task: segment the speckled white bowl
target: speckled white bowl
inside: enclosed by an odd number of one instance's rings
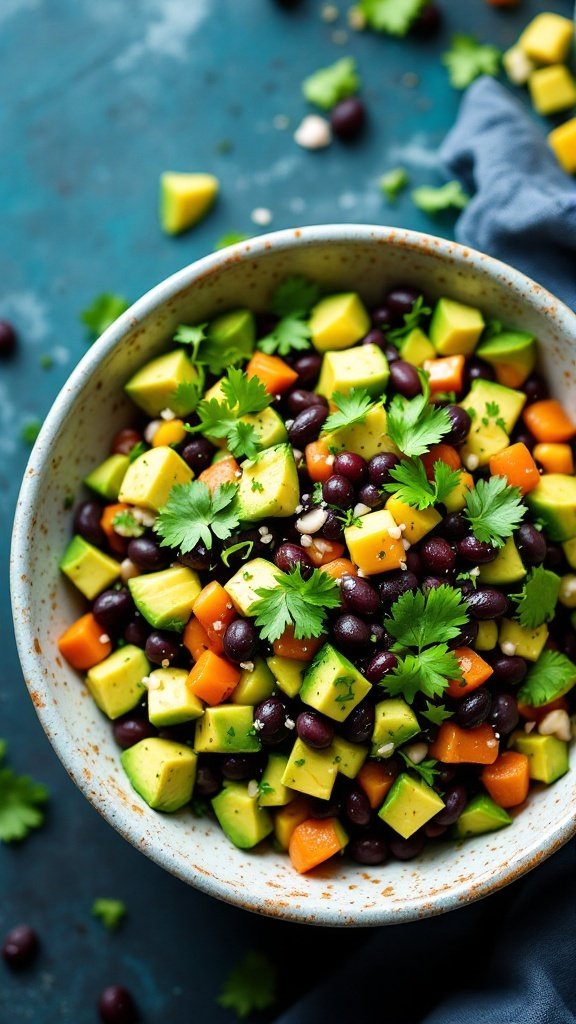
[[[527,872],[566,842],[576,831],[575,773],[532,795],[510,828],[456,845],[439,843],[414,862],[365,868],[338,859],[304,878],[294,873],[287,858],[266,847],[249,854],[233,847],[212,821],[193,818],[187,811],[168,816],[151,811],[131,788],[121,768],[109,722],[98,711],[79,678],[57,653],[56,638],[83,607],[82,601],[58,572],[58,560],[70,534],[71,520],[63,499],[77,492],[84,474],[106,455],[112,435],[129,417],[121,386],[136,369],[166,346],[177,323],[201,321],[240,304],[263,310],[272,287],[289,274],[305,274],[334,290],[358,290],[369,305],[378,302],[388,287],[402,280],[414,283],[432,298],[445,294],[481,307],[487,315],[533,332],[541,342],[548,377],[558,398],[574,402],[576,390],[576,315],[541,287],[498,261],[443,239],[396,229],[358,225],[333,225],[281,231],[206,257],[159,284],[124,314],[84,356],[55,402],[33,450],[20,493],[14,529],[11,584],[17,642],[27,684],[42,725],[69,774],[90,801],[119,832],[162,867],[209,894],[254,911],[290,920],[336,926],[393,924],[441,913],[488,895]]]

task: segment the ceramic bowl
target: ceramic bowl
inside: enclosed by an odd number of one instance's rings
[[[71,514],[65,503],[66,495],[77,495],[83,476],[107,454],[111,437],[130,417],[121,386],[135,370],[166,347],[177,324],[201,322],[222,311],[245,304],[262,311],[274,286],[289,274],[304,274],[332,290],[358,290],[369,305],[379,302],[388,287],[404,280],[418,286],[432,300],[444,294],[482,308],[485,314],[534,333],[540,340],[545,371],[559,399],[574,402],[576,391],[576,315],[543,288],[502,263],[447,240],[398,229],[357,225],[335,225],[280,231],[208,256],[167,279],[133,305],[84,356],[54,403],[32,453],[21,490],[14,527],[12,587],[15,628],[25,679],[46,734],[74,782],[109,823],[148,857],[189,884],[240,907],[288,920],[335,926],[367,926],[409,921],[444,912],[484,897],[527,872],[565,843],[576,831],[573,772],[531,796],[510,828],[456,845],[450,843],[434,845],[416,861],[368,868],[338,859],[306,876],[297,876],[287,858],[266,845],[252,853],[235,849],[215,824],[184,811],[170,816],[153,811],[134,793],[122,769],[110,725],[91,700],[79,677],[58,654],[56,638],[83,609],[82,601],[58,571],[58,560],[71,532]]]

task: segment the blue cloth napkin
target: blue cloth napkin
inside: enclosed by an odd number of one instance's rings
[[[352,958],[330,965],[325,980],[281,1017],[277,1024],[428,1024],[576,1024],[576,847],[572,842],[527,877],[486,900],[435,919],[365,933],[365,941]],[[472,85],[463,101],[458,121],[443,145],[442,158],[451,175],[458,178],[473,197],[456,228],[457,240],[507,261],[549,288],[571,306],[576,307],[576,185],[559,167],[544,141],[543,134],[519,102],[494,80],[485,78]],[[323,968],[321,932],[318,937],[319,965]]]

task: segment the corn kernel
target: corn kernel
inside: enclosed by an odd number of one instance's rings
[[[541,13],[535,17],[522,34],[519,40],[519,44],[528,57],[541,64],[554,64],[561,63],[566,60],[574,32],[574,27],[571,19],[552,13]]]
[[[153,447],[169,446],[179,444],[186,436],[186,432],[182,420],[178,419],[174,419],[162,423],[155,432],[152,441]]]
[[[527,55],[519,45],[515,45],[506,51],[503,56],[503,65],[508,78],[513,84],[520,86],[526,84],[531,74],[535,70],[536,65]]]
[[[535,70],[530,76],[528,84],[533,104],[538,114],[549,115],[576,105],[576,83],[567,67],[562,64],[557,64]]]
[[[548,141],[554,152],[559,162],[565,171],[570,174],[576,173],[576,117],[571,119],[549,133],[548,137]]]

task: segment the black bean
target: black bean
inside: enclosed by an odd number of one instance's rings
[[[299,357],[295,362],[293,368],[298,374],[298,382],[301,387],[308,388],[313,387],[316,383],[319,376],[322,364],[322,357],[316,353],[309,353]]]
[[[322,493],[324,501],[331,505],[335,505],[341,508],[350,508],[355,501],[355,491],[353,486],[349,479],[342,475],[334,474],[322,484]]]
[[[365,865],[372,866],[383,864],[387,858],[387,848],[385,840],[382,837],[374,835],[375,836],[365,836],[358,838],[352,840],[347,849],[349,855],[355,862]]]
[[[98,1005],[98,1009],[101,1021],[105,1024],[136,1024],[139,1018],[138,1012],[132,996],[127,989],[119,985],[114,985],[106,988],[101,994]]]
[[[162,665],[166,662],[170,665],[174,664],[179,659],[181,652],[181,646],[175,635],[165,631],[156,630],[151,632],[146,641],[145,650],[146,657],[155,664]]]
[[[376,684],[384,678],[386,674],[396,667],[397,663],[397,659],[395,655],[389,651],[381,651],[374,655],[370,660],[365,670],[365,677],[371,683]]]
[[[372,483],[367,483],[358,491],[358,501],[372,509],[376,508],[384,503],[385,499],[382,495],[377,486]]]
[[[102,507],[98,502],[90,500],[82,503],[76,510],[74,518],[74,529],[77,534],[90,543],[100,548],[105,548],[107,545],[107,538],[101,526],[101,519],[103,511]]]
[[[238,664],[251,661],[255,654],[259,643],[259,636],[256,628],[250,620],[243,618],[238,618],[231,622],[224,632],[222,640],[225,656],[231,661]]]
[[[491,695],[487,689],[481,687],[463,697],[454,716],[454,721],[462,728],[471,728],[481,724],[488,718],[491,707]]]
[[[446,826],[452,825],[457,821],[465,807],[467,802],[467,792],[464,786],[457,784],[447,790],[442,797],[446,806],[432,819],[436,824]]]
[[[565,654],[570,660],[575,661],[576,659],[576,631],[572,628],[568,627],[561,632],[558,638],[559,645],[561,652]]]
[[[123,637],[127,644],[131,644],[144,649],[150,632],[150,626],[143,617],[137,614],[133,620],[125,626]]]
[[[254,720],[258,737],[263,741],[276,741],[278,737],[282,738],[285,734],[286,707],[280,698],[276,697],[268,697],[255,706],[254,711]]]
[[[494,588],[488,587],[480,588],[465,596],[470,614],[474,617],[481,620],[488,620],[498,618],[505,614],[508,608],[509,602],[505,595]]]
[[[519,721],[519,715],[517,701],[513,695],[505,693],[499,693],[494,696],[489,719],[495,730],[502,736],[509,734],[515,729]]]
[[[384,334],[380,329],[375,327],[368,332],[361,341],[361,345],[375,345],[383,350],[386,346],[386,340]]]
[[[411,548],[406,553],[406,562],[408,571],[419,577],[423,574],[424,570],[421,556],[417,550]]]
[[[388,844],[389,852],[398,860],[405,861],[413,859],[420,854],[424,846],[425,840],[424,834],[420,831],[405,839],[399,836],[395,836],[389,839]]]
[[[518,684],[525,678],[527,671],[527,664],[523,657],[517,656],[508,656],[501,654],[492,661],[493,675],[493,681],[509,686]]]
[[[448,574],[454,567],[456,559],[456,555],[452,547],[447,541],[440,537],[430,537],[425,540],[421,548],[420,554],[426,570],[433,574],[440,576]]]
[[[327,517],[322,528],[319,532],[322,537],[328,540],[340,540],[343,536],[344,529],[342,521],[333,510],[327,510]]]
[[[274,562],[279,569],[286,573],[290,573],[296,566],[300,566],[302,575],[306,580],[312,573],[314,568],[313,564],[304,548],[296,544],[287,542],[280,545],[277,549],[274,556]]]
[[[449,405],[444,408],[448,414],[452,425],[449,433],[442,439],[447,443],[453,445],[462,443],[467,437],[471,427],[471,419],[467,411],[463,408],[457,405]]]
[[[318,798],[311,798],[309,806],[309,813],[312,818],[321,819],[325,819],[331,817],[337,817],[340,812],[340,808],[336,799],[325,800]]]
[[[365,650],[370,643],[371,630],[369,625],[356,615],[347,613],[338,617],[332,625],[332,633],[335,644],[345,653],[356,654]]]
[[[357,614],[369,618],[377,615],[381,608],[381,604],[379,595],[375,588],[366,580],[356,576],[344,575],[342,579],[340,589],[341,599],[344,607]]]
[[[204,437],[197,436],[190,440],[181,452],[181,456],[194,472],[197,476],[211,464],[215,449]]]
[[[379,328],[386,328],[394,325],[394,318],[390,309],[386,306],[383,305],[375,308],[371,313],[371,320],[374,327]]]
[[[531,453],[536,443],[536,438],[531,433],[531,432],[525,429],[521,429],[513,431],[512,439],[514,443],[523,443]]]
[[[129,591],[125,587],[117,590],[107,590],[98,595],[94,602],[92,610],[94,617],[101,627],[112,630],[122,627],[135,612],[134,604]]]
[[[547,543],[542,531],[540,531],[533,525],[529,523],[523,523],[518,529],[515,534],[515,542],[518,550],[525,565],[532,566],[539,565],[545,560],[547,552]]]
[[[0,320],[0,357],[4,358],[10,356],[15,352],[17,345],[17,337],[16,332],[12,324],[4,320]]]
[[[379,585],[380,597],[386,609],[406,592],[418,590],[418,578],[410,571],[395,570],[385,574]]]
[[[314,392],[299,388],[292,391],[286,398],[286,403],[291,414],[295,416],[314,405],[319,405],[328,408],[328,402],[325,397]]]
[[[184,553],[178,552],[178,562],[188,567],[197,571],[203,571],[209,569],[212,563],[213,554],[202,542],[198,542],[190,551]],[[245,555],[245,548],[238,556],[240,561],[243,554]],[[238,542],[238,537],[235,541]]]
[[[386,305],[396,317],[401,318],[412,311],[414,304],[421,294],[418,290],[408,285],[399,285],[389,291],[385,299]]]
[[[439,527],[440,532],[450,541],[460,541],[467,535],[469,528],[469,524],[465,518],[459,512],[454,512],[446,515]]]
[[[441,586],[446,584],[446,580],[441,579],[437,577],[431,576],[427,576],[422,579],[421,586],[421,590],[427,590],[436,589]]]
[[[545,567],[554,571],[562,571],[565,561],[564,553],[560,544],[548,542],[544,562]]]
[[[354,486],[358,486],[364,483],[367,478],[368,473],[366,460],[358,454],[352,452],[344,451],[335,456],[332,473],[346,477]]]
[[[414,35],[420,38],[429,38],[437,34],[442,25],[443,19],[443,14],[441,9],[434,3],[427,3],[423,8],[417,18],[410,26],[410,34]]]
[[[160,547],[159,543],[151,537],[145,536],[131,539],[128,545],[127,554],[130,559],[138,568],[144,572],[152,572],[161,570],[167,567],[172,559],[172,555],[169,549]]]
[[[397,393],[402,396],[408,399],[413,398],[422,393],[422,384],[416,368],[411,364],[401,359],[399,359],[391,363],[390,368],[390,377],[391,383]]]
[[[549,390],[546,382],[540,376],[533,374],[525,381],[522,389],[527,397],[527,404],[531,404],[548,398],[549,394]]]
[[[358,97],[352,96],[338,102],[333,108],[330,115],[330,121],[334,134],[342,140],[348,141],[357,137],[362,130],[365,122],[365,106]]]
[[[390,365],[397,360],[400,359],[400,355],[398,351],[392,344],[388,344],[384,349],[384,353]]]
[[[370,642],[374,650],[389,649],[393,641],[391,637],[380,623],[372,621],[369,623],[371,634]]]
[[[11,969],[18,970],[29,966],[36,956],[38,951],[39,945],[37,934],[29,925],[22,924],[11,929],[5,937],[2,946],[2,955],[5,962]]]
[[[201,797],[210,797],[216,794],[221,787],[221,776],[215,765],[199,759],[197,768],[196,777],[194,785],[194,794]]]
[[[447,826],[437,824],[432,820],[427,822],[423,829],[426,837],[430,839],[435,839],[439,838],[447,832]]]
[[[343,804],[344,813],[351,824],[361,827],[369,824],[371,816],[371,808],[369,800],[365,792],[358,786],[351,786],[345,794]]]
[[[436,779],[437,784],[441,787],[446,787],[453,781],[456,775],[456,770],[454,767],[447,765],[443,765],[440,761]]]
[[[375,716],[374,706],[368,701],[364,700],[353,709],[342,724],[342,731],[345,738],[354,743],[364,743],[369,741],[373,732]]]
[[[478,358],[472,358],[469,363],[467,369],[467,376],[469,382],[480,379],[490,381],[494,381],[495,377],[495,372],[491,365]]]
[[[457,546],[458,554],[467,561],[476,565],[485,564],[495,560],[499,550],[488,543],[477,540],[474,536],[470,534],[459,540]]]
[[[129,455],[136,444],[142,443],[143,439],[140,432],[133,428],[123,428],[115,434],[112,442],[111,451],[112,454],[120,454]]]
[[[370,482],[377,487],[381,487],[390,481],[390,470],[396,466],[400,461],[399,457],[392,453],[384,452],[372,457],[368,464],[368,471]]]
[[[301,712],[298,716],[296,722],[296,728],[298,735],[306,744],[314,749],[324,749],[331,745],[334,738],[334,726],[328,719],[316,711],[311,710]]]
[[[137,717],[133,712],[115,720],[112,727],[115,740],[122,749],[127,749],[140,741],[157,735],[157,730],[148,720],[142,717]]]
[[[288,430],[290,443],[299,449],[304,449],[306,445],[317,440],[320,430],[328,415],[328,408],[319,404],[313,404],[301,412],[296,416]]]
[[[222,775],[227,779],[231,781],[240,781],[254,777],[256,762],[253,755],[232,754],[226,756],[223,760],[221,766]]]

